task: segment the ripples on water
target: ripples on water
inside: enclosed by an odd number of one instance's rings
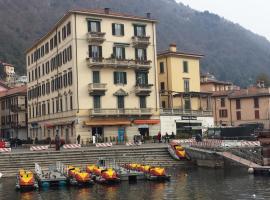
[[[14,200],[18,199],[25,200],[85,200],[91,199],[114,200],[124,200],[128,199],[133,200],[146,200],[175,199],[188,200],[193,199],[206,200],[211,199],[216,200],[231,199],[235,200],[260,199],[270,199],[270,177],[263,177],[248,175],[246,171],[237,169],[219,170],[196,168],[189,168],[185,169],[181,168],[171,168],[168,172],[172,175],[171,182],[159,183],[144,181],[139,181],[136,183],[130,184],[127,182],[123,182],[118,185],[108,186],[95,184],[93,187],[87,188],[64,188],[50,188],[46,190],[21,193],[14,190],[15,184],[15,179],[4,179],[0,180],[0,200]]]

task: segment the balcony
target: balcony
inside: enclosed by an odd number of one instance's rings
[[[25,121],[21,121],[19,122],[18,123],[18,127],[21,128],[26,127],[26,122]]]
[[[146,85],[138,84],[140,85],[136,85],[135,88],[135,94],[139,96],[146,96],[150,95],[151,91],[152,93],[152,88],[153,84],[144,84]]]
[[[18,105],[12,105],[10,106],[10,110],[13,112],[19,112],[27,110],[26,109],[26,108],[25,104],[22,104]]]
[[[87,36],[88,41],[91,43],[98,44],[102,44],[105,40],[105,33],[101,32],[89,32]]]
[[[88,90],[90,95],[105,95],[105,93],[107,89],[107,84],[105,83],[91,83],[89,84],[88,85]]]
[[[152,109],[150,108],[144,108],[132,109],[128,109],[122,108],[124,109],[90,109],[90,115],[95,116],[123,116],[140,115],[152,115]]]
[[[150,41],[150,37],[148,36],[134,36],[133,35],[132,40],[133,47],[146,47],[150,44],[149,39]]]
[[[210,110],[192,110],[176,109],[171,109],[163,108],[161,109],[160,110],[160,115],[178,115],[187,116],[204,117],[209,117],[213,116],[213,112]]]
[[[113,58],[87,58],[89,67],[105,67],[122,68],[126,68],[145,69],[149,69],[151,66],[151,61],[147,60],[148,61],[138,60],[133,60],[125,59],[121,60]]]

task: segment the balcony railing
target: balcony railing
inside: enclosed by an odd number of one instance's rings
[[[149,69],[151,66],[151,61],[147,60],[146,61],[142,60],[123,59],[122,60],[113,58],[88,58],[89,61],[88,66],[91,67],[119,67],[136,68],[144,68]]]
[[[105,83],[90,83],[89,85],[88,83],[88,88],[89,94],[97,95],[98,92],[100,95],[104,95],[104,94],[107,89],[107,84]]]
[[[26,109],[26,108],[25,104],[22,104],[18,105],[12,105],[10,106],[10,110],[13,112],[18,112],[27,110]]]
[[[152,92],[152,86],[154,85],[150,84],[143,84],[145,85],[140,84],[138,85],[136,85],[135,88],[135,94],[140,95],[147,95]]]
[[[114,116],[121,115],[151,115],[152,113],[152,109],[150,108],[146,108],[132,109],[128,109],[122,108],[124,109],[90,109],[90,115],[97,116],[111,116],[116,115]]]
[[[134,47],[138,47],[142,46],[140,47],[145,47],[149,45],[150,44],[149,39],[150,41],[150,37],[148,36],[133,36],[132,39],[132,43]]]
[[[24,121],[20,121],[22,122],[18,122],[18,127],[26,127],[26,122]]]
[[[162,108],[161,110],[160,108],[160,114],[163,115],[176,115],[193,116],[198,116],[196,117],[203,116],[213,116],[213,112],[209,110],[193,110],[177,109],[166,109]]]
[[[105,33],[101,32],[89,32],[87,36],[89,42],[93,43],[97,43],[99,44],[104,42],[105,40]]]

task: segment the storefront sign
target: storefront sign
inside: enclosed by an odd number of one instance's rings
[[[181,119],[184,120],[197,120],[197,117],[195,116],[182,116]]]

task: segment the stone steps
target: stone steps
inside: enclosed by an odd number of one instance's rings
[[[87,164],[94,164],[99,157],[112,158],[121,164],[133,162],[145,163],[146,164],[166,167],[183,165],[185,162],[177,161],[171,158],[167,150],[167,147],[123,147],[117,148],[106,148],[102,149],[94,148],[85,148],[73,150],[52,151],[36,152],[17,152],[7,153],[1,154],[0,159],[0,171],[6,176],[15,176],[18,170],[18,169],[22,168],[34,170],[34,163],[39,163],[41,167],[46,168],[50,165],[52,165],[59,161],[67,165],[72,165],[82,167],[84,168]]]

